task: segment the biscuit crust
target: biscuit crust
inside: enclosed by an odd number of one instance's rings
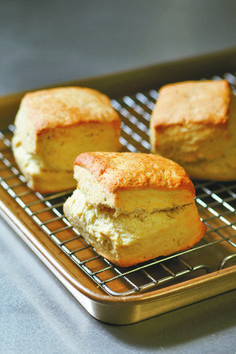
[[[112,122],[119,125],[119,119],[117,119],[117,113],[110,104],[110,99],[105,95],[94,89],[83,87],[61,87],[31,92],[27,93],[24,97],[24,106],[28,113],[28,116],[33,122],[34,129],[36,130],[37,134],[41,133],[46,129],[54,129],[60,127],[65,127],[82,123],[91,122]]]
[[[81,174],[80,170],[83,169],[83,175],[86,174],[86,180],[97,185],[96,192],[93,196],[91,191],[87,187],[87,192],[96,204],[99,199],[106,198],[106,204],[112,207],[130,210],[137,208],[144,208],[150,210],[155,207],[160,208],[177,206],[180,201],[187,203],[195,196],[195,189],[184,169],[174,162],[154,154],[135,153],[127,152],[120,153],[112,152],[89,152],[78,155],[74,162],[75,178],[78,179]]]
[[[103,184],[110,192],[114,192],[121,190],[150,188],[174,190],[175,189],[189,189],[194,195],[194,188],[192,183],[189,179],[184,169],[174,162],[160,156],[153,154],[136,153],[126,152],[122,153],[116,152],[88,152],[80,154],[76,158],[74,164],[86,168],[96,178],[98,182]]]
[[[174,124],[213,124],[215,125],[227,123],[231,91],[229,84],[226,80],[215,81],[213,80],[205,80],[203,81],[190,81],[165,85],[159,90],[159,98],[156,105],[156,112],[154,109],[153,118],[153,124],[155,127],[162,126],[168,126]]]

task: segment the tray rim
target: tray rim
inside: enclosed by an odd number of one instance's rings
[[[49,247],[42,244],[34,234],[35,227],[40,229],[23,210],[24,218],[19,221],[20,207],[3,189],[0,193],[1,198],[0,203],[0,215],[49,269],[64,286],[81,304],[95,318],[102,321],[113,324],[130,324],[194,303],[236,288],[236,265],[231,267],[198,277],[197,281],[194,279],[160,289],[156,289],[148,292],[130,296],[112,297],[109,295],[97,293],[75,279],[74,275],[65,266]],[[219,63],[224,63],[228,68],[227,58],[229,58],[230,66],[234,63],[236,71],[236,47],[232,49],[213,53],[197,57],[194,57],[162,64],[158,64],[110,75],[100,76],[99,77],[58,84],[50,87],[77,85],[90,86],[101,90],[103,79],[107,82],[104,87],[109,95],[115,97],[117,93],[113,95],[110,94],[108,81],[116,82],[120,81],[124,86],[124,77],[129,77],[138,76],[138,81],[148,72],[148,76],[153,69],[156,72],[172,67],[178,68],[188,66],[188,70],[197,64],[207,62],[207,68],[210,60],[215,60]],[[5,118],[4,113],[10,109],[7,120],[3,120],[6,127],[13,122],[13,112],[18,107],[19,101],[25,92],[19,92],[14,94],[0,97],[0,113],[2,118]],[[184,301],[180,298],[186,291],[191,295],[189,301]],[[159,304],[159,307],[150,313],[150,306]],[[196,294],[198,286],[207,291]],[[212,289],[208,284],[218,284]],[[111,318],[110,306],[114,307]],[[70,261],[72,268],[77,266]],[[128,87],[128,91],[132,90],[132,85]],[[169,304],[175,299],[174,304]],[[53,245],[53,241],[49,240],[51,244]],[[226,70],[222,68],[222,72]],[[4,119],[0,118],[0,122]]]

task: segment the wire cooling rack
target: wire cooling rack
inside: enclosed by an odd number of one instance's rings
[[[236,181],[223,183],[208,181],[194,182],[196,191],[196,202],[201,219],[207,226],[207,231],[203,239],[191,249],[165,257],[156,258],[148,262],[127,268],[119,268],[99,255],[70,224],[63,214],[63,205],[68,196],[72,194],[72,190],[45,196],[31,190],[27,185],[25,179],[16,166],[11,150],[11,140],[14,129],[14,125],[10,125],[0,132],[0,185],[32,219],[50,240],[62,251],[106,294],[113,296],[124,296],[137,294],[157,288],[161,288],[187,280],[196,278],[236,264]],[[121,137],[122,151],[143,152],[150,152],[149,135],[149,128],[150,116],[159,93],[155,89],[147,92],[139,92],[131,96],[126,96],[116,100],[112,99],[112,105],[120,114],[122,121],[122,132]],[[228,73],[223,77],[228,80],[234,90],[236,82],[235,75]],[[221,78],[216,76],[215,80]]]

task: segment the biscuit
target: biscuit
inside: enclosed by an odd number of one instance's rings
[[[204,81],[190,81],[166,85],[160,89],[159,96],[151,116],[150,133],[151,151],[173,160],[182,166],[191,178],[201,179],[224,180],[236,179],[236,162],[235,158],[236,146],[236,98],[231,89],[229,83],[225,80],[206,80]]]
[[[75,187],[75,181],[73,177],[73,163],[76,156],[80,153],[86,151],[115,151],[119,150],[120,144],[119,142],[121,122],[118,114],[113,108],[110,103],[110,99],[105,95],[94,89],[77,87],[64,87],[59,88],[49,89],[28,93],[23,98],[15,120],[15,130],[12,142],[13,154],[18,165],[32,189],[44,193],[51,193]]]
[[[119,266],[126,267],[158,257],[166,255],[189,248],[200,240],[205,232],[206,227],[201,221],[195,203],[195,190],[193,185],[183,168],[174,162],[157,155],[151,154],[124,152],[90,152],[79,154],[74,163],[74,175],[77,182],[77,188],[64,204],[64,214],[70,222],[93,247],[103,256]]]

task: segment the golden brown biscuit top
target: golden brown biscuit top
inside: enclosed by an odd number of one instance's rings
[[[162,87],[153,112],[153,118],[156,126],[160,125],[167,126],[173,124],[203,123],[208,124],[223,124],[227,121],[231,92],[230,86],[226,80],[206,80],[204,81],[189,81],[167,85]]]
[[[25,109],[26,114],[29,119],[33,120],[35,128],[40,131],[46,129],[58,127],[62,127],[79,123],[88,122],[94,122],[115,121],[119,122],[119,117],[117,112],[113,108],[110,103],[110,99],[105,95],[94,89],[79,87],[63,87],[59,88],[47,89],[28,93],[24,96],[21,103],[21,107]]]
[[[181,166],[172,161],[157,155],[151,154],[124,152],[125,153],[107,152],[89,152],[78,155],[73,164],[87,169],[96,179],[100,183],[106,187],[109,191],[113,193],[119,190],[153,188],[155,189],[178,190],[186,189],[195,195],[195,190],[193,185],[185,171]]]

